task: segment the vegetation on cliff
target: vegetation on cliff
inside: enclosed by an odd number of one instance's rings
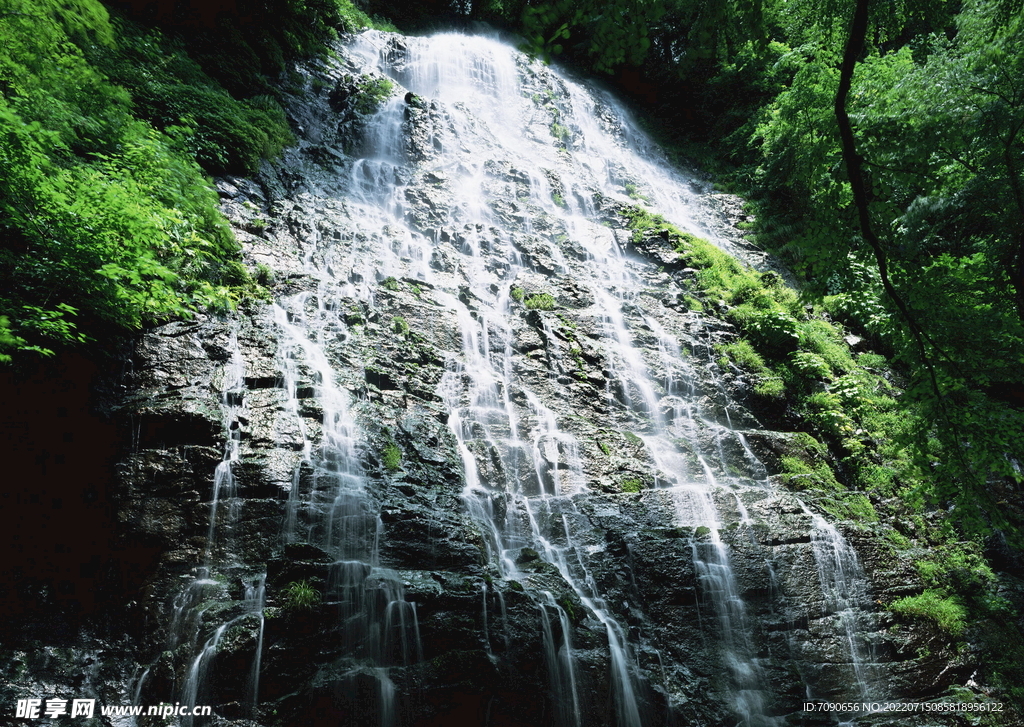
[[[743,335],[719,349],[720,365],[743,368],[755,382],[755,394],[803,433],[782,459],[785,485],[821,494],[821,509],[859,523],[892,522],[894,553],[910,553],[926,589],[886,605],[896,614],[928,620],[950,635],[970,633],[1005,655],[993,661],[1009,683],[1020,678],[1018,614],[1003,596],[981,546],[1019,538],[1024,420],[1024,21],[1012,0],[889,6],[864,15],[861,44],[849,44],[850,8],[806,1],[753,4],[731,0],[630,2],[495,0],[472,5],[471,16],[517,28],[536,52],[606,73],[652,112],[664,139],[688,150],[706,144],[727,183],[750,196],[756,242],[783,256],[804,279],[802,297],[634,206],[623,213],[636,234],[667,232],[685,265],[697,270],[693,307],[718,306]],[[109,10],[95,0],[0,0],[0,361],[94,340],[204,308],[226,308],[255,291],[206,174],[251,174],[293,140],[279,97],[291,61],[323,53],[334,34],[373,22],[347,1],[198,4],[111,3]],[[463,13],[464,4],[379,2],[380,10],[414,22]],[[552,310],[554,298],[519,290],[517,298],[527,309]],[[852,355],[843,338],[853,332],[879,350]],[[392,444],[381,453],[386,470],[401,469],[401,452]],[[396,316],[392,330],[405,335],[409,324]],[[632,478],[621,489],[640,489]]]
[[[185,315],[202,308],[227,308],[255,290],[206,174],[249,174],[293,139],[277,94],[288,61],[323,53],[338,30],[352,30],[373,22],[349,3],[234,3],[232,12],[206,4],[191,10],[180,3],[168,14],[147,15],[148,4],[124,5],[113,14],[97,0],[3,0],[0,4],[0,163],[5,172],[0,180],[0,361],[110,337],[154,321]]]

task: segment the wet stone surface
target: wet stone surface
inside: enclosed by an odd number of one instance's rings
[[[703,183],[655,168],[659,163],[615,104],[486,39],[445,42],[368,33],[315,72],[326,91],[293,98],[288,110],[301,140],[256,180],[218,179],[223,205],[253,269],[260,264],[275,302],[156,328],[140,340],[115,413],[132,442],[117,466],[117,525],[159,552],[138,603],[131,647],[95,657],[110,681],[90,688],[108,703],[179,701],[216,705],[215,724],[506,725],[577,725],[742,724],[754,727],[835,723],[800,712],[804,700],[926,699],[969,677],[969,666],[914,658],[930,634],[893,626],[878,604],[895,598],[915,576],[893,558],[880,529],[828,525],[776,480],[789,435],[764,430],[743,373],[718,367],[714,346],[734,340],[733,326],[680,305],[694,272],[678,266],[667,241],[648,240],[628,254],[621,210],[635,190],[680,224],[741,250],[736,203],[726,198],[702,199]],[[397,86],[373,116],[354,111],[353,73],[390,74]],[[83,644],[52,660],[56,691],[66,690],[85,653]],[[4,658],[26,689],[43,686],[45,670],[15,654]],[[488,68],[476,92],[491,100],[470,104],[466,68]],[[900,724],[958,724],[952,717]]]

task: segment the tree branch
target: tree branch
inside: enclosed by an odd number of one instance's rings
[[[834,109],[840,133],[843,159],[846,165],[862,236],[873,251],[883,288],[902,316],[921,356],[921,362],[927,372],[933,393],[945,419],[954,430],[959,458],[969,473],[972,469],[963,451],[955,425],[945,409],[945,403],[935,370],[928,352],[927,342],[937,354],[955,364],[919,325],[906,302],[896,289],[890,278],[886,252],[871,223],[868,190],[862,167],[863,160],[857,152],[854,134],[846,106],[857,61],[863,50],[868,26],[869,0],[857,0],[840,71],[840,81],[836,96]]]

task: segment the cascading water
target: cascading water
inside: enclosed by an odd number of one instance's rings
[[[611,97],[570,81],[491,38],[450,34],[407,39],[371,30],[341,49],[345,71],[388,76],[401,86],[366,123],[350,157],[333,167],[323,205],[344,224],[303,228],[292,277],[305,280],[273,305],[268,322],[276,337],[272,439],[286,440],[273,457],[282,492],[280,548],[320,554],[328,561],[320,608],[334,608],[332,693],[366,724],[400,727],[411,702],[406,689],[426,659],[419,606],[407,591],[418,577],[391,567],[376,470],[401,469],[369,446],[374,403],[362,391],[371,376],[358,343],[369,331],[386,329],[394,337],[435,336],[443,368],[434,393],[462,464],[461,505],[486,559],[473,590],[485,658],[499,667],[512,648],[507,597],[529,599],[552,707],[543,719],[560,727],[642,727],[683,714],[667,678],[663,642],[655,647],[627,569],[608,566],[613,557],[629,559],[629,545],[595,537],[595,523],[620,519],[642,506],[647,527],[684,534],[698,592],[695,597],[704,635],[724,672],[711,687],[743,727],[772,727],[782,720],[763,663],[765,650],[744,600],[729,544],[752,538],[755,521],[746,504],[772,494],[766,471],[739,430],[723,385],[696,370],[714,360],[699,313],[670,314],[652,289],[668,276],[626,252],[627,235],[606,225],[610,207],[639,202],[683,227],[705,235],[693,182],[671,170]],[[240,455],[246,370],[235,341],[222,390],[229,445],[215,476],[204,568],[175,603],[171,649],[191,643],[179,699],[201,703],[201,686],[233,626],[249,618],[255,647],[244,700],[257,715],[265,647],[268,574],[248,571],[230,557],[228,522],[238,515],[232,473]],[[858,634],[855,556],[836,530],[807,510],[826,605],[848,649],[863,697],[867,655]],[[202,603],[227,597],[212,571],[245,573],[241,612],[219,621],[204,617]],[[364,317],[387,292],[404,286],[414,292],[421,326],[411,334],[405,317]],[[584,387],[604,422],[596,428],[571,403]],[[626,462],[600,438],[617,443],[642,469]],[[605,694],[603,704],[584,698],[597,688]]]
[[[246,391],[244,379],[245,365],[238,342],[237,329],[232,323],[228,345],[228,360],[223,368],[220,398],[225,431],[227,435],[222,459],[215,468],[209,505],[209,519],[202,559],[185,589],[174,600],[167,645],[169,650],[182,649],[189,660],[175,693],[176,701],[190,710],[202,702],[220,642],[226,631],[251,619],[259,621],[259,636],[252,656],[245,703],[251,714],[258,700],[259,672],[262,646],[265,573],[256,574],[246,567],[235,550],[234,533],[241,507],[234,470],[241,458],[242,429],[247,420]],[[214,602],[225,597],[231,581],[236,579],[243,583],[244,593],[240,608],[231,612],[228,618],[208,617]],[[139,700],[151,669],[147,668],[138,679],[133,691],[134,700]],[[191,714],[182,719],[183,727],[191,727],[193,720]]]
[[[837,629],[842,635],[845,648],[850,658],[850,665],[857,691],[857,697],[862,701],[870,701],[878,697],[872,686],[872,667],[875,659],[871,645],[865,642],[863,636],[864,603],[868,600],[865,586],[866,580],[854,550],[836,528],[801,503],[802,507],[813,523],[812,540],[814,555],[824,599],[826,615],[839,621]]]
[[[554,565],[583,603],[606,626],[618,725],[634,727],[642,724],[633,659],[623,629],[594,590],[580,543],[575,542],[569,523],[577,514],[571,497],[586,487],[572,435],[559,431],[554,414],[541,404],[527,383],[514,378],[508,290],[523,268],[514,254],[503,277],[485,269],[478,253],[482,245],[506,242],[508,222],[478,192],[487,172],[485,160],[467,154],[472,140],[520,172],[530,205],[584,246],[591,276],[579,282],[595,297],[594,313],[604,321],[611,388],[616,386],[627,409],[662,449],[670,435],[656,390],[624,314],[639,293],[641,282],[630,273],[617,244],[595,228],[593,199],[602,195],[620,195],[627,184],[649,183],[655,207],[687,223],[685,185],[650,162],[629,134],[620,109],[603,107],[575,84],[543,108],[549,127],[537,133],[537,97],[527,97],[519,77],[530,68],[506,48],[487,39],[456,36],[409,42],[400,70],[372,48],[384,38],[370,34],[354,50],[415,93],[443,103],[454,134],[434,133],[441,167],[455,168],[473,187],[459,186],[454,193],[457,205],[447,223],[470,232],[464,245],[468,283],[477,310],[452,297],[447,303],[458,312],[463,342],[462,356],[451,364],[441,388],[466,465],[465,506],[489,530],[492,553],[504,578],[519,578],[515,554],[523,548],[535,548],[544,560]],[[719,622],[736,694],[734,703],[745,724],[766,724],[748,632],[708,492],[714,481],[693,485],[683,478],[676,487],[692,492],[703,508],[699,525],[713,527],[711,541],[693,545],[705,589]],[[545,617],[545,638],[552,690],[562,705],[561,723],[580,724],[569,639],[555,646]],[[477,459],[480,449],[500,453],[505,476],[499,480],[481,478]],[[378,144],[379,164],[393,160],[395,144]],[[558,244],[548,247],[556,273],[565,270]],[[518,390],[529,405],[524,413],[510,403],[511,392]],[[388,108],[372,122],[376,126],[398,121]],[[540,608],[564,614],[548,593]],[[546,323],[543,331],[551,356],[555,335]],[[548,531],[552,516],[564,525],[564,534]],[[488,230],[499,239],[483,242],[473,231]],[[504,499],[500,518],[492,500]],[[398,200],[386,207],[402,210]],[[522,225],[526,235],[536,226]],[[676,478],[685,474],[669,466]]]
[[[683,226],[699,231],[688,183],[667,170],[613,102],[550,74],[540,100],[524,80],[537,72],[508,49],[485,38],[451,36],[407,40],[404,53],[380,52],[387,39],[371,32],[355,44],[352,52],[417,95],[430,98],[443,109],[444,126],[431,128],[431,143],[440,153],[424,164],[437,172],[455,171],[462,181],[452,185],[454,202],[443,225],[463,231],[464,274],[474,308],[454,296],[445,302],[458,312],[463,354],[452,362],[441,388],[466,466],[465,505],[490,531],[492,554],[504,578],[518,577],[515,554],[520,547],[535,547],[545,561],[554,564],[582,601],[607,626],[619,725],[640,724],[631,657],[621,627],[594,591],[583,554],[570,529],[572,496],[586,489],[586,479],[572,436],[559,430],[555,415],[540,403],[529,382],[515,379],[508,293],[526,266],[518,253],[516,230],[545,244],[553,275],[569,273],[563,247],[582,246],[588,277],[576,280],[595,300],[591,315],[603,321],[609,397],[618,398],[629,413],[630,426],[643,434],[663,487],[673,493],[678,523],[708,530],[706,537],[693,539],[693,556],[710,609],[716,618],[732,683],[725,689],[744,725],[770,725],[777,721],[766,714],[763,679],[711,495],[722,481],[734,488],[767,488],[765,469],[733,426],[727,404],[716,422],[697,413],[683,383],[687,369],[677,341],[637,305],[644,285],[623,258],[618,242],[597,227],[596,207],[602,197],[643,196],[650,207]],[[832,600],[846,598],[842,563],[849,567],[850,549],[834,529],[828,531],[841,566],[819,553],[823,519],[815,515],[815,553]],[[484,191],[495,159],[511,168],[520,209],[501,209]],[[633,339],[652,330],[659,340],[661,377],[654,376]],[[572,666],[558,667],[549,645],[552,690],[564,699],[575,690]],[[499,452],[505,475],[497,480],[480,477],[481,452]],[[509,244],[506,269],[488,270],[479,251]],[[546,320],[542,332],[548,355],[559,358],[562,370],[572,370]],[[703,429],[704,451],[689,450],[689,463],[679,453],[678,439],[695,442]],[[859,662],[851,616],[841,617],[855,666]],[[379,164],[393,161],[396,142],[377,146]],[[376,126],[398,123],[393,105],[371,122]],[[557,512],[565,534],[552,535],[542,524]],[[432,271],[409,265],[407,274],[443,284]],[[395,215],[407,212],[400,193],[393,192],[387,207]],[[562,722],[578,725],[579,709],[563,710]],[[739,496],[735,496],[744,523],[751,523]],[[559,649],[563,660],[572,650],[567,638]],[[518,392],[528,406],[513,406],[513,392]],[[845,602],[832,607],[849,615]],[[726,447],[740,456],[727,459]],[[497,511],[494,498],[505,500]]]
[[[316,401],[322,411],[319,446],[315,451],[309,438],[303,431],[302,464],[313,467],[307,493],[303,493],[298,469],[288,503],[284,532],[285,541],[315,545],[334,558],[324,596],[326,603],[337,605],[341,627],[344,670],[343,680],[355,697],[367,678],[377,686],[380,727],[391,727],[395,718],[395,697],[388,667],[422,660],[416,605],[405,601],[403,588],[396,574],[379,567],[379,517],[360,462],[359,432],[348,396],[336,382],[336,374],[325,353],[324,344],[332,338],[344,338],[347,329],[337,310],[323,302],[330,297],[330,285],[323,285],[317,298],[302,293],[274,308],[274,318],[280,332],[281,365],[289,398],[286,408],[294,414],[299,410],[300,380],[306,388],[301,393]]]

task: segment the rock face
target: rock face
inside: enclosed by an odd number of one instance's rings
[[[457,36],[414,39],[369,32],[344,46],[317,85],[289,107],[302,141],[256,180],[220,180],[222,199],[251,263],[260,268],[275,299],[232,314],[164,325],[142,339],[115,411],[133,446],[116,467],[117,526],[157,554],[133,613],[132,644],[100,651],[108,675],[103,703],[213,705],[214,718],[178,717],[179,725],[603,725],[836,724],[835,714],[802,712],[803,702],[923,701],[969,678],[973,670],[937,650],[935,662],[915,658],[928,633],[892,632],[879,605],[916,577],[893,563],[883,532],[827,522],[774,477],[790,435],[765,431],[746,405],[752,389],[739,371],[720,371],[714,347],[736,337],[729,324],[688,308],[689,278],[665,240],[630,247],[620,210],[633,197],[701,235],[716,231],[720,214],[702,201],[700,185],[666,170],[618,105],[489,39]],[[357,112],[355,75],[393,77],[394,94],[373,113]],[[870,724],[958,724],[956,715],[879,715]],[[23,684],[43,685],[39,669],[24,668]],[[57,671],[74,674],[77,655]]]

